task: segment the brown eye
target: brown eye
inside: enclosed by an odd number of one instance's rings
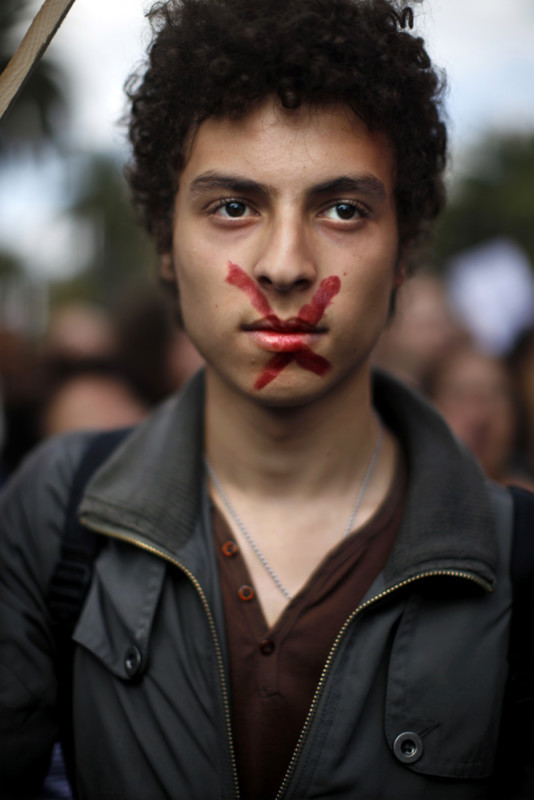
[[[234,218],[238,218],[244,216],[246,213],[247,207],[244,202],[236,201],[231,201],[224,204],[221,209],[225,212],[227,216]]]
[[[321,212],[321,216],[334,222],[357,222],[361,219],[365,218],[369,215],[364,207],[355,201],[339,201],[334,203]]]
[[[333,206],[339,218],[343,220],[350,220],[354,218],[358,213],[358,209],[354,205],[347,203],[340,203]]]

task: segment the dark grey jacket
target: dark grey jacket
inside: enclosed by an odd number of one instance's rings
[[[296,800],[334,798],[341,800],[470,800],[489,797],[507,670],[506,658],[511,595],[508,573],[511,504],[507,492],[489,484],[437,415],[415,395],[385,376],[375,377],[375,406],[402,443],[409,463],[409,488],[402,525],[387,566],[341,629],[327,661],[310,712],[279,796]],[[238,797],[232,746],[223,615],[202,464],[203,376],[198,375],[180,397],[171,399],[127,439],[92,479],[81,507],[84,523],[107,538],[96,563],[92,587],[75,631],[73,708],[79,794],[82,800],[207,800]],[[0,797],[11,781],[20,791],[40,775],[56,735],[53,645],[44,595],[58,553],[69,483],[90,434],[76,434],[45,445],[30,459],[4,495],[1,508],[0,665]]]

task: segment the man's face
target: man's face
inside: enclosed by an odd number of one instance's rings
[[[283,406],[311,402],[347,380],[367,380],[369,355],[387,320],[390,298],[397,279],[398,236],[394,194],[394,168],[392,151],[384,135],[371,132],[345,107],[285,111],[270,100],[242,120],[207,119],[194,137],[175,203],[172,250],[166,269],[173,269],[178,283],[184,326],[206,361],[208,375],[263,404]]]

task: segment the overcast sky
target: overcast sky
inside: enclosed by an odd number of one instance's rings
[[[449,108],[455,145],[466,140],[471,140],[487,127],[534,129],[534,0],[423,0],[414,4],[417,15],[417,28],[427,40],[430,51],[436,62],[445,68],[449,77]],[[76,127],[79,141],[106,143],[119,141],[114,123],[123,107],[122,85],[131,68],[142,57],[148,38],[148,27],[143,13],[151,4],[145,0],[76,0],[49,53],[67,64],[75,92],[78,112]]]
[[[425,37],[431,57],[447,71],[449,87],[447,107],[456,168],[462,163],[462,155],[488,130],[534,131],[534,0],[423,0],[415,3],[417,29]],[[49,48],[49,56],[66,66],[74,114],[69,139],[73,147],[124,150],[123,131],[116,123],[124,109],[122,85],[131,70],[142,58],[150,36],[144,14],[151,0],[77,0]],[[30,163],[23,173],[17,172],[15,183],[5,180],[0,188],[0,243],[15,244],[41,258],[37,266],[45,271],[62,272],[69,265],[59,263],[68,244],[68,231],[61,223],[58,212],[63,186],[50,165],[44,173],[46,189],[43,193],[43,172]],[[32,223],[21,245],[18,230],[21,216]],[[41,247],[44,230],[48,248]]]

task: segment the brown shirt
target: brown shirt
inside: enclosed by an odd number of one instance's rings
[[[300,592],[293,598],[272,628],[268,628],[245,562],[222,514],[214,507],[213,524],[222,589],[229,657],[232,721],[237,766],[243,800],[273,800],[281,784],[305,720],[328,653],[342,625],[359,603],[387,560],[401,519],[406,480],[405,467],[399,462],[392,488],[383,504],[365,526],[345,539],[327,554]]]

